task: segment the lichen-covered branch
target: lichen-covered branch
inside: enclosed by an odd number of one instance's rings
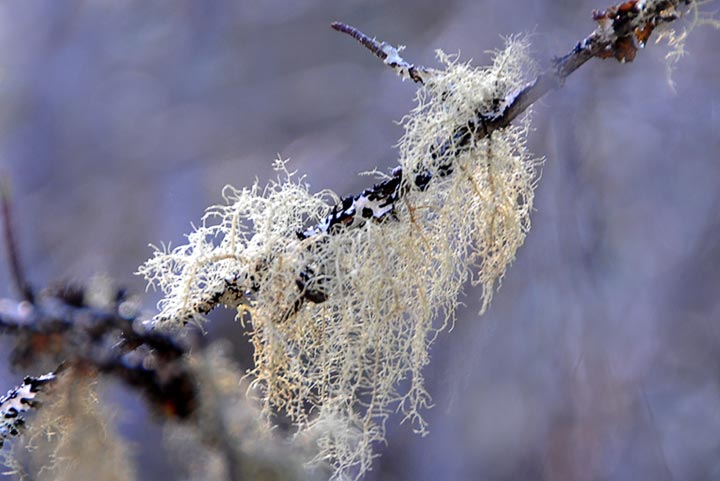
[[[38,395],[50,384],[55,383],[59,369],[54,372],[49,373],[36,377],[25,377],[22,384],[12,389],[4,396],[0,397],[0,450],[3,447],[5,440],[18,435],[25,424],[25,419],[24,414],[40,405],[37,399]]]
[[[14,229],[14,223],[12,217],[12,213],[11,198],[9,180],[4,176],[0,181],[0,201],[2,213],[3,232],[4,236],[6,255],[9,265],[14,287],[25,301],[33,302],[34,298],[34,293],[28,282],[24,272],[22,268],[17,246],[17,241]]]
[[[335,203],[319,221],[297,230],[297,238],[302,241],[360,227],[369,221],[379,223],[392,221],[399,205],[405,202],[406,193],[413,189],[425,190],[436,179],[442,179],[456,172],[454,160],[470,146],[511,125],[513,121],[547,93],[562,86],[566,78],[592,58],[614,58],[623,63],[632,61],[657,27],[677,20],[681,15],[683,6],[693,6],[694,0],[632,0],[593,13],[593,19],[599,26],[565,55],[554,59],[549,66],[524,86],[495,99],[453,128],[448,138],[432,146],[431,156],[440,162],[432,166],[417,166],[409,171],[403,166],[396,167],[386,179],[353,196],[344,197]],[[170,321],[181,324],[200,319],[220,304],[235,308],[250,305],[260,287],[256,281],[269,266],[261,260],[247,269],[239,270],[210,286],[201,298],[186,298],[181,307],[164,311],[156,318],[161,325]],[[402,77],[421,84],[432,80],[438,71],[413,65],[399,55],[401,49],[371,38],[356,28],[340,22],[333,22],[332,28],[353,37]],[[305,280],[312,277],[312,266],[300,270],[295,283],[299,293],[296,303],[280,318],[285,319],[307,302],[325,302],[326,296],[319,284],[312,285]]]
[[[3,179],[0,191],[6,252],[15,286],[24,300],[0,299],[0,333],[14,338],[13,348],[10,354],[10,365],[15,369],[26,369],[38,366],[58,366],[50,373],[37,377],[28,376],[21,385],[8,392],[0,401],[0,449],[6,438],[18,435],[25,422],[23,414],[41,405],[36,398],[40,391],[48,389],[56,382],[61,371],[72,368],[107,374],[120,379],[144,393],[152,407],[166,416],[183,419],[189,417],[196,408],[196,379],[184,360],[188,352],[187,347],[170,336],[156,331],[144,329],[139,320],[139,311],[135,301],[127,297],[124,290],[113,288],[107,279],[97,279],[85,286],[67,283],[58,284],[37,293],[31,289],[20,266],[19,251],[12,223],[12,212],[7,179]]]

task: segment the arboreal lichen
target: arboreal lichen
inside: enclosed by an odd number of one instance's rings
[[[209,208],[200,227],[190,234],[186,246],[158,251],[139,271],[165,292],[157,319],[159,329],[200,317],[212,303],[221,302],[238,309],[241,319],[249,318],[255,365],[248,374],[268,420],[280,411],[294,423],[297,436],[313,438],[320,449],[316,460],[334,465],[336,478],[368,471],[373,457],[372,444],[384,439],[386,418],[398,408],[421,434],[427,430],[421,413],[430,403],[421,371],[429,361],[429,344],[452,322],[459,295],[469,276],[482,287],[482,310],[486,309],[497,286],[529,230],[536,163],[526,148],[527,121],[482,136],[484,122],[501,108],[503,101],[524,85],[531,66],[527,41],[513,37],[487,68],[476,68],[440,53],[445,68],[434,72],[417,94],[417,107],[402,120],[406,132],[398,144],[403,175],[402,197],[394,204],[391,217],[304,236],[297,233],[321,221],[338,197],[326,191],[316,195],[278,163],[283,178],[265,188],[224,189],[227,205]],[[410,179],[421,173],[434,179],[420,187]],[[458,126],[468,133],[461,139],[456,138]]]

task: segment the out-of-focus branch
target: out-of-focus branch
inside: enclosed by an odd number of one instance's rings
[[[39,403],[36,399],[39,393],[45,389],[47,385],[55,382],[58,374],[62,366],[55,371],[38,377],[26,377],[22,384],[12,389],[4,396],[0,397],[0,449],[3,447],[5,439],[18,435],[25,423],[24,414],[30,410],[37,407]]]
[[[0,334],[15,336],[13,348],[10,354],[10,366],[16,369],[50,365],[60,367],[41,377],[26,377],[23,384],[9,391],[5,397],[0,398],[0,448],[6,438],[17,435],[24,424],[24,413],[40,405],[36,397],[42,391],[51,389],[62,369],[75,368],[109,374],[140,390],[157,412],[168,417],[185,419],[192,415],[197,406],[197,381],[187,362],[188,347],[168,334],[146,329],[139,321],[139,311],[122,289],[107,289],[99,306],[90,291],[98,291],[98,287],[64,283],[43,290],[36,294],[30,289],[20,268],[19,251],[12,225],[12,212],[7,182],[3,182],[0,191],[7,254],[14,281],[24,300],[0,299]]]
[[[23,299],[31,303],[34,301],[34,294],[25,276],[21,266],[12,216],[12,207],[9,180],[4,174],[0,180],[0,201],[2,212],[3,233],[6,247],[6,254],[15,288]]]
[[[197,406],[197,379],[185,360],[189,349],[170,335],[145,329],[138,321],[138,312],[128,311],[124,292],[117,290],[114,298],[102,308],[87,303],[87,288],[69,285],[36,293],[30,288],[22,270],[12,220],[11,204],[7,182],[0,185],[0,197],[7,254],[14,283],[24,301],[0,300],[0,333],[15,336],[16,341],[11,356],[11,364],[16,367],[26,367],[42,361],[64,366],[78,366],[113,375],[143,392],[151,404],[164,415],[183,419],[192,415]],[[491,136],[494,131],[505,127],[551,90],[560,87],[568,76],[592,58],[614,58],[622,62],[631,62],[657,26],[680,18],[680,6],[694,3],[688,0],[632,0],[592,14],[599,27],[564,56],[553,60],[552,65],[522,89],[496,101],[492,110],[475,112],[475,118],[457,127],[452,137],[437,147],[437,158],[450,158],[450,162],[432,171],[404,172],[397,166],[388,179],[343,200],[332,208],[322,221],[296,234],[302,240],[321,235],[332,235],[340,229],[357,228],[368,222],[392,221],[395,208],[409,189],[425,190],[435,177],[445,177],[455,171],[451,161],[474,141]],[[433,70],[407,62],[399,54],[401,49],[372,39],[354,27],[336,21],[331,28],[353,37],[401,76],[422,84],[432,80]],[[13,421],[22,413],[17,407],[18,402],[28,408],[34,407],[35,392],[52,384],[56,377],[56,372],[37,378],[27,378],[23,384],[0,399],[0,408],[10,423],[0,429],[0,445],[3,438],[14,434],[22,423]],[[196,312],[207,313],[219,304],[238,303],[258,289],[252,272],[244,272],[226,280],[225,285],[210,298],[201,300]],[[300,309],[304,302],[324,303],[325,296],[321,289],[306,285],[303,275],[296,283],[301,294],[293,309]],[[259,272],[265,267],[259,264],[255,269]]]

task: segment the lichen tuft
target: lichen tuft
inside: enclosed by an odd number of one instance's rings
[[[254,367],[249,373],[252,389],[269,421],[278,412],[294,422],[296,437],[313,439],[320,450],[314,461],[332,464],[335,478],[361,475],[370,468],[373,457],[372,445],[385,439],[385,421],[398,409],[420,434],[427,431],[421,412],[431,404],[422,375],[432,341],[453,321],[458,298],[469,277],[482,287],[482,311],[488,307],[495,289],[529,230],[537,160],[527,151],[528,120],[483,137],[483,122],[503,108],[503,102],[523,86],[532,67],[526,39],[510,38],[489,67],[477,68],[440,53],[445,69],[437,71],[417,93],[417,107],[401,121],[406,131],[399,143],[400,161],[404,175],[403,196],[394,207],[392,218],[305,237],[296,234],[321,220],[339,197],[329,192],[312,195],[305,183],[287,171],[283,162],[277,164],[282,178],[263,189],[224,189],[227,205],[209,208],[201,226],[188,236],[187,245],[159,251],[139,271],[166,293],[156,319],[160,328],[199,318],[218,301],[238,308],[240,319],[250,319],[250,340],[254,348]],[[411,181],[419,171],[434,176],[422,189]],[[313,288],[323,293],[316,302],[302,301],[303,290]],[[457,138],[458,127],[471,133],[464,141]]]

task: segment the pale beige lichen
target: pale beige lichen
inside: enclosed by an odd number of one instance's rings
[[[685,15],[691,15],[690,21],[686,23],[684,27],[680,29],[675,28],[668,25],[661,25],[658,29],[656,39],[656,43],[665,42],[670,49],[665,56],[666,66],[666,77],[669,85],[674,91],[676,86],[673,77],[673,73],[679,61],[686,53],[686,42],[689,35],[695,28],[702,26],[709,26],[716,29],[720,29],[720,21],[716,18],[714,13],[702,11],[702,7],[712,2],[709,0],[694,1],[688,5]],[[676,14],[680,15],[684,13],[682,10],[678,9]]]
[[[400,160],[406,179],[423,169],[436,174],[424,191],[408,184],[402,200],[395,206],[394,219],[298,240],[296,232],[321,220],[337,196],[326,192],[313,196],[305,183],[297,181],[279,164],[286,178],[271,184],[262,192],[258,186],[240,191],[228,187],[224,194],[229,205],[210,208],[201,227],[188,236],[188,244],[175,249],[160,251],[139,270],[166,293],[157,320],[161,327],[199,317],[209,303],[218,301],[238,308],[241,319],[250,319],[255,365],[250,373],[251,385],[268,421],[278,412],[294,421],[297,439],[312,439],[320,449],[314,461],[332,464],[335,478],[360,475],[371,468],[373,443],[384,440],[386,418],[398,408],[419,433],[427,432],[421,413],[430,403],[422,372],[429,359],[429,347],[439,332],[451,323],[461,290],[469,276],[482,287],[482,310],[486,309],[497,286],[529,229],[536,162],[526,150],[527,123],[496,131],[489,137],[439,150],[461,125],[482,134],[483,124],[476,113],[496,114],[503,101],[524,84],[530,64],[524,39],[509,39],[505,50],[497,53],[491,66],[479,69],[440,54],[446,69],[435,72],[418,93],[418,105],[403,121],[405,133],[399,144]],[[328,299],[321,303],[306,302],[295,310],[300,294],[297,282],[303,272],[312,274],[305,284],[321,286]],[[453,163],[453,175],[439,176],[442,163]],[[223,286],[232,280],[240,283],[235,293],[223,292]]]
[[[52,388],[51,395],[44,398],[42,407],[18,441],[24,445],[24,450],[14,449],[14,454],[23,457],[14,467],[20,473],[26,465],[34,474],[33,479],[61,481],[67,480],[80,481],[129,481],[136,478],[130,454],[128,442],[120,437],[113,424],[115,413],[110,407],[103,405],[98,396],[96,382],[90,372],[76,372],[72,369],[60,375],[59,380]]]
[[[297,247],[296,233],[306,222],[318,221],[327,207],[323,193],[311,196],[306,185],[285,168],[285,162],[278,160],[275,167],[283,177],[261,189],[257,181],[252,187],[238,190],[226,185],[222,195],[228,205],[210,207],[203,218],[203,225],[189,234],[187,244],[171,249],[168,245],[156,250],[155,256],[140,267],[139,272],[147,278],[150,285],[159,287],[167,295],[159,302],[161,328],[189,320],[203,320],[202,313],[206,311],[208,297],[215,293],[222,297],[226,281],[256,273],[259,282],[265,271],[255,273],[255,269],[269,260],[291,259],[288,253]]]

